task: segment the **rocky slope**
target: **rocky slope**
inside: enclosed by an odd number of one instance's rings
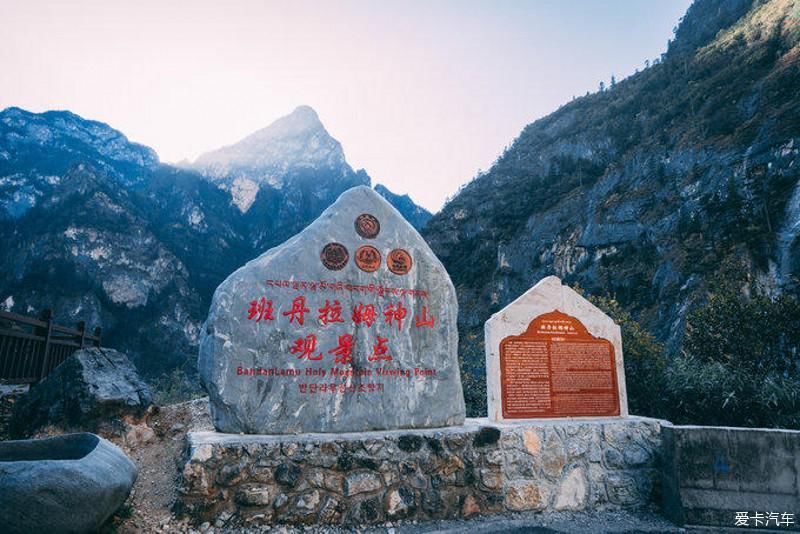
[[[213,290],[235,268],[302,229],[346,189],[371,182],[365,171],[353,171],[345,160],[340,144],[327,134],[311,108],[301,108],[278,124],[249,137],[245,145],[218,151],[200,161],[217,161],[204,176],[195,171],[161,164],[154,150],[128,141],[123,134],[106,125],[66,112],[31,113],[15,107],[0,112],[0,307],[20,313],[35,314],[45,308],[53,308],[57,322],[69,325],[80,319],[104,328],[104,344],[128,352],[145,375],[154,376],[178,367],[191,370],[195,366],[198,330],[206,315]],[[253,196],[246,207],[236,187],[243,180],[253,180]],[[416,206],[401,197],[398,206],[417,216]]]
[[[796,291],[800,266],[800,76],[800,7],[796,1],[696,0],[684,17],[668,50],[655,64],[602,92],[579,98],[526,127],[490,170],[474,179],[427,224],[424,234],[453,277],[459,293],[462,353],[469,371],[479,375],[483,370],[482,325],[485,320],[544,276],[555,274],[593,294],[612,294],[673,350],[680,345],[686,311],[704,299],[711,283],[735,267],[768,289]]]

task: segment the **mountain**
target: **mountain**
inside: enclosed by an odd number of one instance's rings
[[[0,111],[0,299],[7,309],[32,315],[51,307],[60,324],[73,324],[78,320],[103,327],[106,344],[130,351],[142,366],[154,374],[181,364],[195,352],[196,336],[211,292],[219,280],[246,258],[235,222],[236,211],[230,208],[225,194],[195,175],[160,164],[154,150],[128,141],[122,133],[98,122],[85,120],[69,112],[32,113],[16,108]]]
[[[415,228],[419,229],[423,228],[432,215],[429,211],[415,204],[413,200],[407,195],[398,195],[392,192],[384,186],[380,184],[376,184],[374,190],[384,198],[398,210]]]
[[[762,287],[773,291],[796,291],[800,269],[800,65],[800,5],[794,1],[696,0],[680,23],[667,52],[646,69],[603,91],[576,99],[527,127],[486,173],[479,175],[428,222],[423,234],[451,274],[459,294],[462,355],[469,372],[479,375],[483,369],[482,327],[485,320],[545,276],[555,274],[591,294],[611,294],[673,351],[680,347],[687,312],[704,301],[713,283],[737,270]]]
[[[152,377],[179,367],[189,369],[195,366],[197,336],[216,286],[236,268],[302,229],[348,188],[371,182],[365,171],[353,171],[345,160],[341,145],[328,135],[314,111],[305,107],[237,144],[206,155],[196,163],[204,172],[162,164],[153,149],[131,142],[118,130],[63,110],[36,114],[13,107],[0,112],[0,306],[24,314],[34,314],[51,307],[59,324],[73,324],[80,319],[103,327],[104,344],[128,352],[145,375]],[[236,188],[244,180],[252,182],[252,197],[245,206]],[[399,208],[417,216],[421,211],[406,197],[397,197]]]
[[[361,185],[371,185],[371,179],[363,169],[355,172],[347,162],[341,144],[328,133],[315,111],[309,106],[299,106],[289,115],[231,145],[203,154],[187,167],[197,171],[231,195],[232,202],[241,212],[246,225],[251,229],[248,237],[254,247],[261,248],[279,243],[307,226],[346,189]],[[387,191],[392,197],[390,201],[410,222],[419,228],[425,223],[424,211],[408,198],[394,195]]]

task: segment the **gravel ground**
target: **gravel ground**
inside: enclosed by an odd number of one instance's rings
[[[456,520],[425,522],[406,522],[388,523],[378,526],[346,529],[338,527],[314,526],[296,527],[280,526],[244,529],[235,529],[229,528],[217,529],[209,525],[202,526],[199,532],[299,534],[303,533],[326,534],[340,534],[350,532],[356,532],[366,534],[454,534],[458,533],[481,534],[545,534],[554,533],[577,534],[600,533],[682,533],[695,531],[677,527],[659,515],[653,509],[632,511],[578,512],[562,513],[512,513],[472,518],[467,520]]]

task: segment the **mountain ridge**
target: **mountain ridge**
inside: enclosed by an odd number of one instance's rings
[[[526,127],[489,170],[469,183],[426,225],[423,234],[450,272],[459,293],[462,355],[468,372],[480,377],[483,371],[482,322],[546,275],[554,274],[592,294],[613,296],[673,351],[679,350],[686,313],[704,301],[711,285],[732,270],[743,270],[750,279],[767,290],[791,290],[800,268],[800,246],[795,239],[784,245],[791,280],[777,276],[777,227],[793,228],[793,218],[800,215],[787,209],[788,200],[797,189],[800,147],[800,106],[795,89],[800,75],[800,53],[796,2],[781,0],[736,4],[744,12],[720,10],[719,0],[697,0],[677,30],[673,50],[650,67],[603,91],[574,100]],[[695,21],[718,12],[721,20]]]
[[[353,184],[370,183],[365,171],[329,172],[311,168],[293,169],[283,190],[266,185],[257,190],[252,209],[243,214],[220,183],[194,171],[161,163],[153,149],[130,141],[121,132],[104,123],[84,119],[71,112],[32,113],[17,107],[0,111],[0,247],[0,306],[24,314],[37,314],[45,308],[53,309],[55,319],[65,325],[83,319],[91,326],[103,326],[105,344],[130,353],[138,367],[150,378],[179,369],[193,369],[198,334],[215,287],[236,268],[299,231]]]

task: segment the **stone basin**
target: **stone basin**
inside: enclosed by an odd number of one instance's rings
[[[125,501],[137,477],[137,468],[121,449],[105,439],[90,433],[75,433],[43,439],[0,442],[0,523],[3,532],[12,533],[33,532],[88,532],[97,530]]]

